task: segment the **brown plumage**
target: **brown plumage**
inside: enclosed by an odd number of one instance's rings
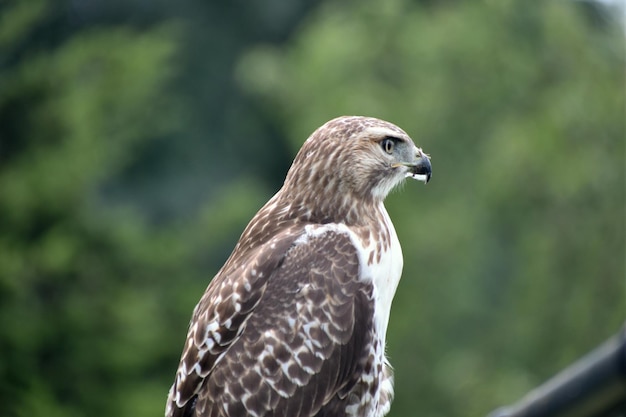
[[[402,255],[397,237],[383,204],[385,196],[408,176],[428,182],[431,171],[429,159],[399,127],[379,119],[362,117],[340,117],[325,124],[312,134],[299,151],[281,189],[250,221],[230,257],[211,282],[194,310],[176,377],[167,400],[166,416],[226,417],[251,416],[319,417],[326,416],[382,416],[388,411],[393,393],[391,372],[384,355],[386,329],[392,300],[402,270]]]

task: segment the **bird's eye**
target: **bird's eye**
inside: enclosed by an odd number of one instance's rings
[[[381,141],[381,146],[386,153],[390,154],[394,151],[393,150],[395,144],[393,140],[389,138],[386,138]]]

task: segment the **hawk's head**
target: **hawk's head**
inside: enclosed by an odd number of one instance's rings
[[[411,139],[403,130],[391,123],[376,118],[352,116],[345,116],[331,120],[316,130],[306,141],[297,155],[287,177],[285,184],[286,191],[292,195],[301,194],[304,189],[320,203],[344,197],[350,199],[352,203],[381,202],[391,190],[408,177],[428,182],[431,176],[431,166],[429,157],[416,146]]]

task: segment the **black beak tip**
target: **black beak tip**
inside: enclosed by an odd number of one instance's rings
[[[414,173],[425,177],[425,183],[429,182],[432,176],[432,169],[430,161],[428,157],[424,156],[425,157],[420,158],[420,162],[414,167]]]

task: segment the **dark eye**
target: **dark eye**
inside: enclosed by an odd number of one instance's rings
[[[393,140],[389,138],[386,138],[381,141],[381,146],[384,151],[389,154],[390,154],[394,151],[393,150],[395,144]]]

